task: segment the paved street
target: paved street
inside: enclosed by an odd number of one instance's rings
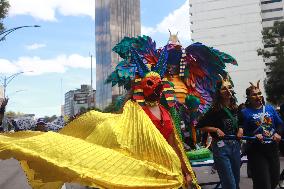
[[[0,160],[0,188],[3,189],[30,189],[32,188],[28,185],[26,177],[18,161],[14,159],[11,159],[7,160]]]
[[[4,161],[0,159],[0,188],[3,189],[30,189],[30,187],[27,183],[25,175],[17,161],[13,159],[9,159]],[[218,175],[217,173],[213,174],[211,174],[211,168],[210,166],[208,167],[203,167],[193,168],[196,172],[198,179],[199,183],[215,182],[219,180]],[[252,189],[252,183],[251,179],[247,178],[246,169],[246,164],[242,164],[244,165],[241,168],[241,174],[240,189]],[[71,189],[81,189],[85,187],[79,187],[81,186],[72,185],[67,185],[66,188]],[[281,164],[281,171],[284,167],[284,158],[282,157],[280,158]],[[215,187],[215,185],[210,185],[212,186],[203,186],[203,189],[211,189]]]
[[[197,167],[199,168],[194,168],[194,169],[196,172],[199,183],[202,183],[215,182],[219,180],[217,172],[215,174],[211,174],[211,167]],[[246,168],[247,170],[247,165],[248,164],[244,163],[241,168],[241,176],[240,185],[240,189],[252,189],[252,181],[251,179],[247,177]],[[280,159],[281,171],[284,167],[284,157],[281,157]],[[211,189],[215,187],[217,185],[210,185],[212,186],[207,186],[201,187],[204,189]]]

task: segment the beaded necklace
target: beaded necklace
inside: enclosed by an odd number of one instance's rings
[[[232,121],[233,125],[234,128],[238,128],[238,126],[237,119],[233,116],[231,112],[227,107],[223,107],[223,109],[228,116]]]

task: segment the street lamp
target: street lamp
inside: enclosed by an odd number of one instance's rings
[[[93,61],[92,60],[93,56],[89,51],[90,59],[91,57],[90,61],[91,60],[90,64],[91,62],[91,76],[90,74],[91,80],[91,87],[90,91],[91,91],[89,95],[88,93],[88,97],[89,97],[90,95],[90,99],[89,98],[87,99],[91,101],[90,102],[90,105],[88,101],[88,107],[88,108],[93,106],[92,103],[94,102],[94,98],[93,85]]]
[[[16,73],[7,77],[7,76],[2,77],[3,83],[2,82],[3,86],[3,95],[5,99],[6,97],[6,88],[9,83],[16,77],[21,74],[25,73],[27,73],[22,71],[17,73]],[[34,72],[32,71],[27,71],[30,72]]]
[[[16,94],[17,93],[25,91],[27,91],[27,89],[23,89],[21,90],[17,90],[11,93],[10,92],[8,96],[11,97],[11,96]]]
[[[0,31],[0,38],[1,36],[0,41],[6,40],[5,39],[5,37],[14,31],[22,28],[31,27],[41,27],[38,25],[31,25],[29,26],[28,24],[27,26],[23,26],[17,27],[2,31],[1,33]]]

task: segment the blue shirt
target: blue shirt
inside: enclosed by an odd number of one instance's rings
[[[271,137],[276,131],[279,135],[279,128],[277,128],[282,126],[283,122],[276,111],[275,110],[271,105],[266,105],[265,107],[264,116],[261,115],[263,115],[263,111],[262,107],[261,109],[246,108],[241,111],[242,115],[241,113],[240,123],[242,126],[244,130],[244,135],[249,136],[253,136],[257,134],[263,134],[265,130],[266,131],[269,132],[269,136],[267,137]],[[263,120],[263,121],[260,120],[264,119]]]

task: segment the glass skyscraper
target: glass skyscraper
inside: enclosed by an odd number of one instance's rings
[[[96,5],[95,14],[95,24],[96,46],[96,107],[103,109],[104,108],[111,103],[113,98],[123,93],[123,89],[116,87],[112,88],[110,84],[106,84],[105,81],[110,73],[112,72],[117,64],[120,60],[118,55],[112,52],[112,48],[125,36],[132,37],[140,35],[141,31],[140,16],[140,0],[96,0],[95,7]]]

